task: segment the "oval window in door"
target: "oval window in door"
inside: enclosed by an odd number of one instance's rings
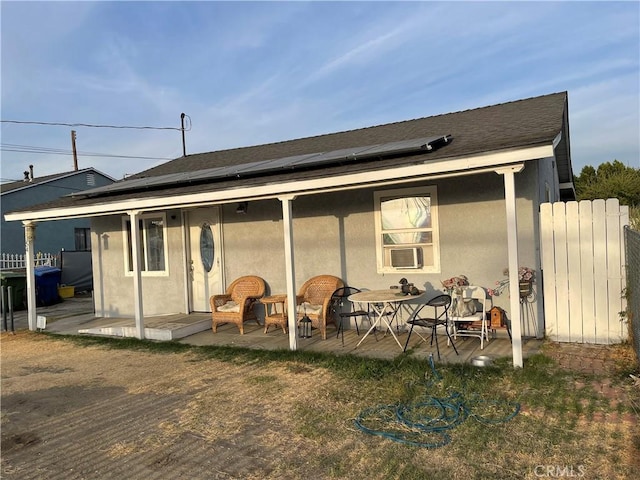
[[[206,272],[210,272],[213,266],[214,258],[214,240],[212,231],[210,226],[208,223],[204,223],[201,228],[200,239],[200,251],[202,263],[204,268]]]

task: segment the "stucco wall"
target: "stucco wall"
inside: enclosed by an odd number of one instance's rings
[[[383,275],[376,272],[374,205],[374,188],[298,197],[293,203],[296,284],[298,288],[312,275],[331,274],[341,277],[348,285],[369,289],[389,288],[403,277],[431,293],[442,290],[441,280],[456,275],[465,274],[472,283],[490,288],[503,277],[502,273],[508,262],[505,203],[503,177],[495,172],[405,185],[408,188],[419,185],[433,185],[437,186],[440,241],[441,273],[418,274],[410,270],[400,273]],[[224,255],[224,275],[228,284],[239,276],[251,274],[262,276],[267,283],[267,293],[282,293],[286,291],[284,254],[284,236],[281,204],[277,199],[249,202],[247,214],[236,214],[236,204],[224,206],[221,215]],[[110,316],[133,314],[132,278],[124,273],[122,224],[120,216],[93,220],[96,310]],[[184,298],[184,260],[179,212],[169,212],[167,216],[169,251],[169,277],[143,277],[144,313],[148,315],[185,311]],[[534,166],[528,165],[524,171],[516,175],[518,230],[521,264],[537,269],[536,233],[537,229],[537,187],[538,173]],[[506,292],[494,302],[508,310],[509,298]],[[398,187],[380,187],[384,190]]]
[[[312,276],[323,274],[330,274],[338,276],[347,282],[355,281],[362,272],[375,271],[375,242],[373,218],[373,200],[371,190],[327,194],[309,197],[300,197],[293,202],[294,253],[296,280],[298,286]],[[225,251],[225,273],[228,280],[247,274],[256,274],[264,278],[271,293],[281,293],[286,291],[284,248],[284,228],[282,220],[282,206],[278,200],[250,203],[247,215],[235,215],[235,205],[224,209],[223,231]]]
[[[92,219],[92,256],[94,275],[94,293],[96,314],[100,316],[113,317],[129,317],[134,315],[133,277],[126,274],[124,261],[125,249],[122,227],[122,215],[108,216]],[[182,235],[181,216],[179,211],[170,211],[166,214],[168,255],[168,276],[142,276],[142,287],[144,292],[143,311],[144,315],[158,315],[188,311],[185,305],[184,259]]]
[[[441,280],[459,274],[467,275],[472,282],[491,288],[501,278],[508,261],[503,177],[494,173],[433,181],[424,184],[437,186],[440,238],[441,273],[419,274],[408,270],[402,273],[382,275],[376,272],[374,208],[373,189],[357,190],[296,198],[293,204],[296,281],[298,286],[311,276],[322,274],[337,275],[350,285],[369,289],[384,288],[397,284],[400,278],[405,277],[422,288],[433,291],[441,289]],[[229,281],[243,274],[256,274],[266,279],[272,293],[284,292],[286,287],[284,268],[282,210],[279,202],[274,200],[266,202],[252,202],[246,215],[235,215],[235,205],[224,208],[223,229],[225,252],[225,273]],[[530,168],[517,176],[517,189],[525,195],[517,201],[521,263],[536,268],[534,232],[534,200],[536,193],[531,187],[535,184],[535,172]],[[407,188],[421,184],[406,184]]]

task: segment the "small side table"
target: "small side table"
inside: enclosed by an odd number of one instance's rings
[[[287,334],[287,317],[285,314],[285,308],[287,300],[287,295],[283,294],[273,295],[261,298],[259,301],[265,305],[265,312],[264,333],[267,333],[269,328],[271,325],[280,326],[285,334]],[[278,305],[281,305],[279,312],[278,310]]]

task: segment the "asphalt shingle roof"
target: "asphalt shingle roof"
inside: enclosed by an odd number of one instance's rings
[[[314,153],[418,138],[430,136],[452,134],[454,143],[439,151],[437,156],[459,156],[546,143],[562,130],[563,114],[567,96],[566,92],[553,94],[486,107],[365,128],[261,145],[196,154],[178,158],[137,174],[129,178],[136,178],[202,170],[215,167],[234,165],[310,153]]]
[[[239,186],[250,186],[358,172],[474,155],[550,144],[562,131],[565,165],[558,167],[562,177],[562,167],[566,170],[561,182],[570,182],[572,178],[568,141],[564,137],[568,134],[567,115],[567,91],[485,107],[452,113],[274,143],[194,154],[178,158],[129,177],[133,179],[197,171],[220,167],[237,165],[304,154],[323,152],[433,136],[451,135],[453,139],[451,143],[433,152],[330,166],[322,165],[310,169],[282,171],[235,179],[182,183],[114,192],[97,193],[87,198],[84,191],[73,197],[67,197],[28,210],[33,211],[55,208],[101,204],[145,197],[168,197],[192,193],[221,190]]]

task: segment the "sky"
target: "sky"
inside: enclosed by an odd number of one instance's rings
[[[416,2],[300,2],[185,2],[152,1],[144,2],[18,2],[1,0],[1,181],[21,180],[31,164],[36,177],[73,170],[71,131],[75,129],[79,168],[93,167],[117,180],[183,155],[180,114],[184,113],[186,154],[190,154],[282,141],[459,111],[567,90],[573,171],[577,176],[583,167],[615,160],[640,169],[640,2],[546,2]]]

